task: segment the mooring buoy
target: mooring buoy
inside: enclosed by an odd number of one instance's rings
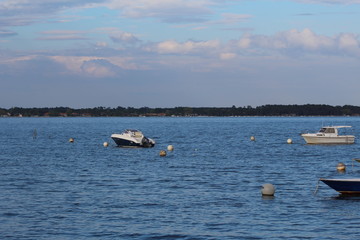
[[[253,136],[251,136],[250,139],[251,141],[255,141],[255,137]]]
[[[275,187],[271,184],[267,183],[269,184],[264,184],[262,187],[261,192],[263,196],[273,196],[275,193]]]
[[[108,142],[104,142],[103,145],[104,147],[108,147],[109,143]]]
[[[345,164],[340,162],[341,163],[338,163],[337,167],[336,167],[338,171],[345,171],[346,169],[346,165]]]
[[[173,145],[168,145],[167,148],[168,151],[173,151],[174,149]]]
[[[290,144],[294,143],[293,142],[291,138],[289,138],[288,140],[287,138],[287,143]]]
[[[165,150],[161,150],[159,154],[161,157],[167,156],[166,155],[166,151]]]
[[[74,138],[70,138],[69,141],[69,142],[73,143],[74,142]]]

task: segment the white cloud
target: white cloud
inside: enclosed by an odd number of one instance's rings
[[[97,42],[95,45],[98,47],[104,48],[102,47],[106,47],[109,45],[105,42]]]
[[[105,34],[115,43],[128,44],[133,44],[140,43],[141,41],[137,36],[136,34],[130,32],[122,31],[121,29],[113,27],[106,27],[102,28],[99,28],[95,30],[96,33]]]
[[[233,53],[221,53],[220,55],[220,59],[223,60],[229,60],[235,58],[236,58],[237,54]]]
[[[359,49],[359,43],[354,34],[340,34],[338,38],[339,48],[344,49]]]
[[[209,23],[222,24],[235,24],[241,22],[242,22],[251,18],[253,17],[251,15],[243,14],[225,13],[221,13],[222,19],[218,21],[209,22]]]
[[[117,43],[127,43],[132,44],[140,41],[134,34],[127,32],[118,31],[116,32],[111,34],[110,37],[112,40],[113,41]]]
[[[34,23],[40,22],[49,17],[56,18],[56,14],[60,13],[63,11],[71,9],[82,8],[89,6],[89,4],[94,3],[104,2],[106,0],[77,0],[75,1],[69,0],[9,0],[2,0],[0,3],[0,26],[21,26],[30,25]],[[65,21],[69,21],[71,19],[65,19]],[[74,16],[70,17],[74,19]]]
[[[94,77],[107,77],[116,75],[116,69],[120,70],[121,69],[132,69],[130,70],[141,69],[134,64],[130,62],[133,60],[131,58],[111,57],[100,57],[92,56],[88,57],[84,56],[53,56],[49,58],[63,65],[71,72],[77,74],[88,74]]]
[[[330,38],[325,36],[317,35],[309,29],[305,29],[301,31],[299,31],[294,29],[292,30],[280,33],[277,37],[279,39],[283,38],[287,45],[291,47],[299,47],[307,49],[312,49],[327,48],[333,46],[333,39]]]
[[[76,73],[81,73],[81,67],[84,62],[88,62],[89,61],[102,59],[104,58],[92,57],[84,57],[66,56],[53,56],[49,58],[63,65],[70,71]]]
[[[1,56],[0,61],[1,64],[11,64],[23,61],[30,61],[35,59],[38,58],[38,55],[29,55],[25,56],[15,57],[5,56]]]
[[[74,7],[85,6],[94,3],[105,2],[100,0],[75,0],[77,1],[69,0],[51,0],[53,1],[45,0],[4,0],[0,2],[0,12],[4,11],[11,12],[23,12],[28,14],[41,13],[47,13],[56,11],[60,11],[66,9]]]
[[[338,47],[341,50],[339,51],[343,51],[349,54],[350,55],[352,55],[360,57],[360,42],[354,34],[340,34],[337,39]]]
[[[145,17],[158,18],[165,22],[179,22],[198,21],[202,21],[208,14],[212,13],[210,6],[214,4],[212,0],[196,0],[198,1],[190,0],[135,0],[126,0],[122,1],[114,0],[110,0],[105,4],[108,8],[120,10],[123,16],[133,18],[143,18]]]
[[[46,31],[39,33],[44,36],[37,39],[41,40],[82,40],[89,39],[83,35],[87,34],[86,33],[82,31],[78,31],[60,30],[52,30],[50,31]]]
[[[86,61],[82,63],[81,68],[82,71],[87,74],[94,77],[102,77],[100,78],[107,77],[111,77],[116,75],[116,73],[110,69],[112,68],[108,66],[107,61],[103,60],[92,60],[90,61]]]
[[[265,51],[281,51],[282,54],[287,52],[289,53],[300,50],[302,54],[310,53],[325,54],[338,54],[342,55],[345,54],[354,55],[355,52],[360,57],[359,40],[357,35],[345,33],[330,37],[323,35],[318,35],[309,29],[305,29],[301,31],[294,29],[278,33],[272,36],[258,35],[251,35],[247,34],[238,40],[237,47],[241,49],[261,49]]]
[[[161,42],[157,44],[156,44],[154,48],[150,49],[148,47],[148,50],[153,51],[155,51],[162,54],[173,53],[184,54],[196,52],[202,50],[211,50],[220,46],[220,42],[216,40],[206,41],[197,42],[193,41],[187,41],[182,43],[174,40],[170,40],[168,41]]]
[[[238,42],[238,46],[241,48],[249,48],[251,43],[251,39],[250,39],[249,35],[245,35],[245,36],[241,38]]]

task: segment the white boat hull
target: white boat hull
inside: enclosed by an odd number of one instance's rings
[[[307,144],[353,144],[355,140],[355,137],[351,135],[333,136],[320,136],[312,134],[302,134],[301,136],[303,137]]]
[[[114,141],[119,147],[142,147],[147,148],[152,147],[155,145],[155,141],[152,139],[145,137],[140,131],[134,130],[127,130],[123,133],[119,134],[112,134],[111,137]]]
[[[143,137],[145,138],[140,142],[135,140],[131,140],[115,136],[112,136],[112,138],[117,145],[117,146],[122,147],[140,147],[149,148],[154,146],[155,145],[155,141],[151,139]]]

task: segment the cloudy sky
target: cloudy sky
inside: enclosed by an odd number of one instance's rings
[[[206,107],[257,106],[267,104],[299,104],[360,105],[360,0],[150,0],[0,0],[0,107],[52,107],[61,106],[77,108],[102,106],[107,107],[174,107],[179,106]]]

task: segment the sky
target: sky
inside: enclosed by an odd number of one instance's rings
[[[230,107],[259,106],[269,104],[297,104],[360,105],[360,0],[150,0],[0,0],[0,108],[21,107],[69,107],[73,108],[112,107]]]

